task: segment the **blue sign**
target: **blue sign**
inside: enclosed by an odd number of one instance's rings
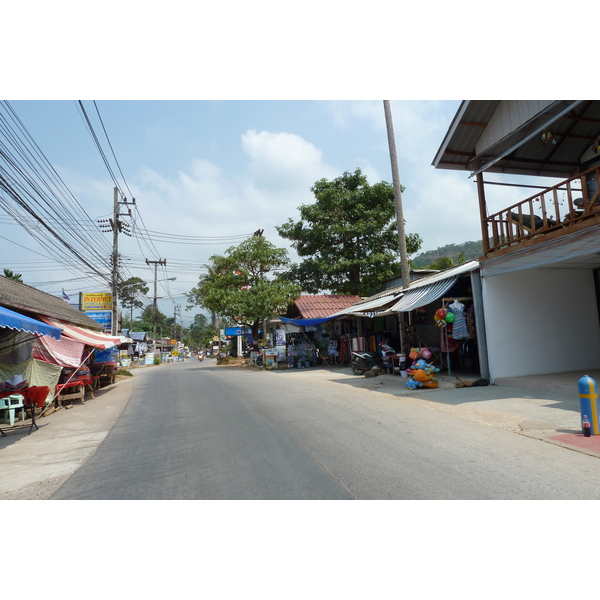
[[[85,311],[85,314],[100,324],[103,324],[104,330],[109,332],[112,331],[112,311]]]
[[[242,335],[243,331],[242,327],[238,328],[231,327],[229,328],[225,328],[225,336],[230,336],[228,337]]]

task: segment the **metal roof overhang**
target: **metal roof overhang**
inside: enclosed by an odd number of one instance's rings
[[[394,291],[369,301],[362,302],[346,308],[331,316],[330,318],[334,318],[345,315],[364,316],[368,315],[362,315],[363,312],[368,312],[385,306],[395,301],[402,292]]]
[[[461,274],[475,270],[479,268],[479,261],[470,261],[441,272],[434,275],[423,278],[414,283],[397,303],[390,307],[389,312],[408,312],[417,308],[428,305],[441,297],[454,285]]]
[[[400,289],[366,302],[360,303],[347,308],[332,317],[348,314],[357,316],[372,317],[386,316],[401,312],[406,312],[430,303],[444,295],[454,284],[460,275],[479,268],[479,261],[470,261],[468,262],[422,278],[412,282],[408,290]],[[379,308],[387,307],[385,310],[377,311],[372,314],[365,314]]]
[[[600,102],[591,100],[575,101],[554,101],[528,121],[499,141],[478,153],[476,148],[481,136],[501,103],[497,100],[482,101],[463,101],[453,120],[432,164],[436,169],[469,170],[472,176],[480,172],[542,176],[568,179],[582,165],[580,160],[600,134]],[[554,135],[556,143],[540,143],[539,133],[549,128]]]
[[[488,148],[481,154],[473,158],[469,163],[469,167],[472,171],[470,177],[489,170],[500,161],[520,148],[547,129],[554,123],[578,106],[583,101],[557,101],[543,110],[534,117],[510,133],[497,143]]]
[[[595,269],[600,268],[600,224],[587,229],[574,233],[569,236],[546,242],[540,243],[533,247],[515,251],[508,254],[497,257],[492,256],[481,261],[481,277],[487,277],[535,268],[562,269]]]
[[[454,284],[458,278],[458,274],[456,276],[440,281],[415,289],[409,289],[403,297],[389,309],[393,312],[408,312],[414,309],[428,304],[443,296]]]
[[[54,338],[59,341],[61,337],[61,332],[60,328],[51,325],[38,320],[27,317],[19,313],[10,310],[4,307],[0,307],[0,327],[3,327],[24,332],[49,336]]]

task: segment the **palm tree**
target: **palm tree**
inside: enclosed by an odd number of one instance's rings
[[[20,282],[24,282],[22,280],[22,275],[17,273],[15,273],[9,269],[5,268],[3,270],[3,276],[10,279]]]

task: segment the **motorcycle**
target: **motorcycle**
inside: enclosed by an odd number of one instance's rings
[[[204,359],[204,352],[199,352],[198,355],[198,359],[201,363]]]
[[[354,375],[367,375],[372,377],[378,375],[380,371],[376,354],[371,352],[353,351],[351,353],[352,357],[351,368]]]
[[[384,359],[396,354],[396,351],[383,340],[379,345],[379,353],[358,351],[351,351],[352,359],[351,366],[353,374],[357,375],[376,376],[380,373],[380,357]]]

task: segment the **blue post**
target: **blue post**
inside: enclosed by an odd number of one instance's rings
[[[589,421],[592,435],[600,435],[598,402],[598,395],[596,391],[596,381],[586,375],[578,380],[578,389],[580,401],[580,406],[582,426],[582,430],[585,434],[583,423],[584,417],[586,415]]]

